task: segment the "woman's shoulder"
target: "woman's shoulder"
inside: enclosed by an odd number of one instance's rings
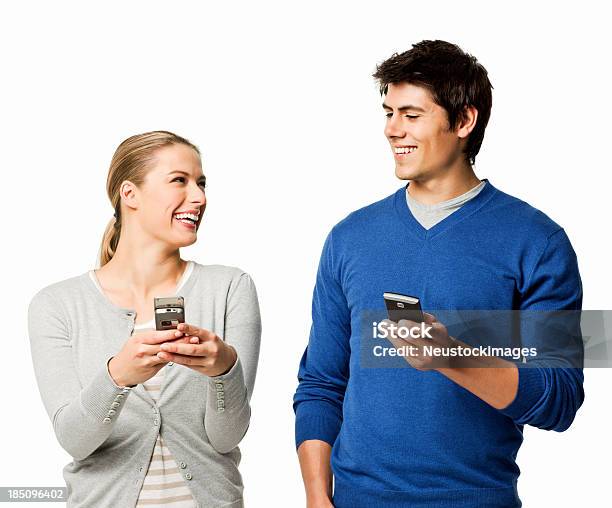
[[[217,264],[201,264],[193,260],[194,268],[197,274],[197,279],[201,281],[214,282],[223,282],[230,283],[235,282],[242,278],[251,278],[249,274],[239,267]]]
[[[58,309],[64,307],[63,303],[67,301],[74,300],[83,301],[86,284],[86,278],[89,277],[88,271],[79,275],[73,276],[44,286],[34,293],[29,304],[30,311],[41,308],[50,309]]]
[[[201,264],[195,261],[192,261],[194,265],[194,270],[197,270],[200,276],[216,277],[232,279],[241,277],[243,275],[249,275],[244,270],[238,267],[219,264]]]
[[[84,286],[85,278],[90,276],[87,272],[49,284],[43,287],[36,292],[33,298],[40,296],[46,296],[54,298],[61,298],[68,295],[79,293],[81,292]]]

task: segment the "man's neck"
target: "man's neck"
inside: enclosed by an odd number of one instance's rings
[[[450,172],[428,178],[420,178],[410,181],[408,188],[408,192],[410,197],[423,204],[432,205],[455,198],[469,191],[481,183],[474,173],[472,167],[470,166],[459,172]]]

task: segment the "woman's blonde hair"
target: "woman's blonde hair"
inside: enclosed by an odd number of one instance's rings
[[[123,181],[128,180],[138,187],[142,184],[150,168],[150,163],[154,157],[154,152],[163,147],[175,144],[184,144],[194,149],[200,157],[199,149],[186,139],[168,131],[154,131],[132,136],[123,141],[116,150],[113,156],[109,170],[106,186],[108,196],[115,211],[114,217],[109,222],[104,232],[100,250],[100,267],[108,263],[115,253],[120,237],[121,229],[120,187]]]

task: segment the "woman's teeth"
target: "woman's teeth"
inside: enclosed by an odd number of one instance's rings
[[[193,214],[189,213],[178,213],[180,214],[175,214],[175,218],[180,221],[187,224],[193,224],[197,223],[198,219],[198,215]]]
[[[191,213],[179,213],[174,215],[175,219],[184,224],[187,225],[192,228],[195,228],[198,221],[199,216]]]

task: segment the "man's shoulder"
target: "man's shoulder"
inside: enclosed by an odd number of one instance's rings
[[[546,238],[563,228],[557,222],[544,212],[526,201],[518,197],[497,189],[495,197],[489,204],[489,211],[493,213],[501,226],[506,221],[511,228],[511,231],[516,234],[523,232],[533,239],[538,238]]]
[[[348,234],[354,231],[363,234],[367,228],[375,227],[379,227],[381,223],[389,220],[389,215],[393,210],[393,206],[396,195],[399,191],[397,191],[379,200],[364,206],[350,213],[335,225],[332,229],[332,233],[343,234]]]

